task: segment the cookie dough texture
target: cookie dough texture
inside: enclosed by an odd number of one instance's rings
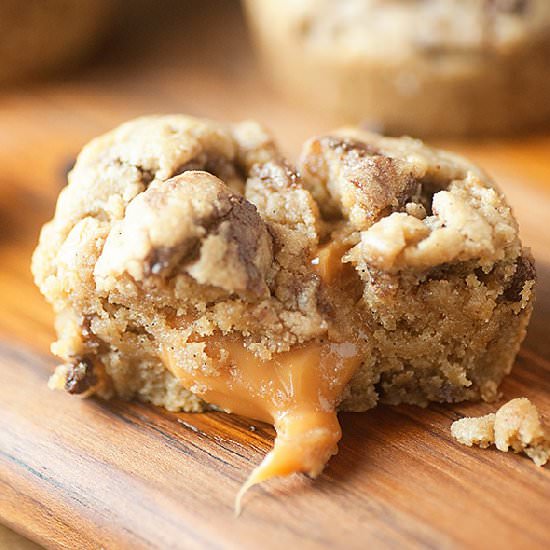
[[[359,342],[365,357],[342,396],[341,409],[359,411],[374,407],[377,402],[427,404],[430,400],[449,402],[479,398],[494,399],[501,379],[510,371],[531,314],[535,273],[530,253],[521,246],[516,222],[502,194],[482,171],[457,155],[428,148],[419,140],[384,138],[350,128],[307,141],[296,168],[283,158],[269,133],[257,123],[224,124],[177,115],[136,119],[93,141],[84,148],[58,201],[54,219],[44,226],[32,265],[36,282],[55,310],[58,339],[51,348],[63,362],[50,384],[74,393],[142,399],[175,410],[202,410],[205,404],[177,381],[163,365],[163,349],[188,370],[215,373],[218,367],[206,351],[208,337],[236,339],[262,359],[310,341]]]
[[[476,418],[464,418],[454,422],[451,427],[452,436],[461,443],[468,446],[479,445],[482,449],[494,444],[498,450],[505,452],[511,450],[516,453],[524,453],[535,462],[536,466],[544,466],[550,457],[550,431],[542,423],[536,407],[526,398],[515,398],[503,405],[497,412]]]
[[[97,45],[113,19],[115,0],[2,0],[0,6],[0,83],[18,80],[47,72],[58,67],[74,64],[91,51]]]
[[[544,0],[276,0],[246,0],[250,26],[268,74],[282,92],[306,105],[314,105],[323,112],[330,112],[350,122],[363,123],[386,134],[437,135],[459,135],[507,133],[539,125],[550,118],[550,3]]]

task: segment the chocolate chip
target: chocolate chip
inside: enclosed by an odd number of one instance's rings
[[[69,372],[64,386],[66,391],[71,394],[81,394],[97,384],[98,380],[94,370],[93,364],[89,358],[82,358],[74,361],[69,367]]]
[[[145,261],[146,273],[149,275],[158,275],[165,271],[170,264],[170,261],[173,256],[173,247],[160,247],[151,250],[151,252]]]
[[[505,301],[512,302],[520,302],[522,298],[521,293],[526,282],[535,279],[536,272],[533,258],[521,255],[516,262],[516,270],[511,280],[503,293],[502,297]]]
[[[154,172],[139,165],[137,165],[136,168],[139,171],[141,180],[144,186],[147,187],[153,180],[155,176]]]
[[[200,239],[190,239],[178,245],[171,247],[159,247],[152,249],[150,253],[144,262],[145,270],[146,275],[167,275],[172,267],[178,262],[186,258],[190,261],[198,258],[200,249]]]

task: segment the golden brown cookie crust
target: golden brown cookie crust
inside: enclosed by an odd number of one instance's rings
[[[269,133],[254,121],[229,125],[177,115],[143,118],[125,124],[85,146],[60,196],[54,219],[45,226],[32,262],[35,280],[55,309],[58,340],[51,348],[66,364],[53,384],[66,387],[70,378],[89,385],[82,392],[138,398],[176,410],[200,410],[205,404],[188,389],[184,389],[163,362],[162,350],[171,349],[175,362],[210,374],[218,368],[207,352],[204,341],[215,335],[240,339],[248,351],[265,360],[309,342],[357,342],[364,357],[341,398],[340,408],[364,411],[380,401],[416,403],[495,397],[502,377],[510,371],[532,309],[534,270],[530,253],[522,248],[512,211],[488,176],[463,158],[429,148],[418,140],[385,138],[348,128],[306,142],[297,169],[282,157]],[[95,380],[82,365],[98,370]]]

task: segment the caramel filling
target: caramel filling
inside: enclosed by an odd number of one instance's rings
[[[272,423],[277,434],[273,449],[251,474],[237,496],[236,511],[240,511],[240,499],[251,486],[277,476],[286,476],[296,472],[302,472],[314,477],[318,475],[332,455],[337,454],[337,445],[342,436],[336,410],[346,386],[361,363],[363,355],[357,343],[349,341],[336,342],[316,341],[296,346],[291,351],[276,354],[266,361],[245,348],[241,339],[229,336],[214,336],[205,341],[205,353],[214,365],[213,369],[188,369],[178,363],[166,348],[163,353],[165,365],[182,383],[209,402],[227,411]],[[325,284],[331,284],[342,275],[341,250],[332,247],[321,250],[315,264]]]
[[[333,242],[320,248],[317,255],[312,262],[323,282],[328,286],[334,285],[337,282],[342,282],[341,279],[345,277],[351,266],[342,262],[342,257],[350,246],[340,242]]]
[[[271,360],[262,360],[246,349],[241,342],[219,337],[206,341],[206,354],[217,363],[216,374],[206,374],[200,371],[191,372],[170,359],[170,354],[165,353],[165,362],[173,374],[187,387],[199,388],[198,394],[209,402],[215,404],[228,412],[232,412],[271,423],[275,426],[277,435],[273,449],[252,473],[242,488],[237,499],[237,510],[242,495],[253,485],[277,476],[285,476],[297,472],[303,472],[313,477],[317,476],[331,456],[337,452],[337,444],[342,436],[335,409],[344,389],[361,362],[361,358],[356,345],[352,343],[310,343],[296,347],[290,351],[274,355]]]

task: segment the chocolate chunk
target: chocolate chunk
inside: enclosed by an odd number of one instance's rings
[[[71,394],[82,394],[97,384],[98,380],[94,370],[93,364],[89,358],[81,358],[69,365],[69,372],[65,384],[65,390]]]
[[[190,239],[177,246],[169,247],[159,247],[152,249],[149,255],[144,261],[145,274],[148,276],[153,275],[168,275],[172,267],[184,258],[195,259],[198,257],[200,248],[200,239]]]
[[[516,270],[510,282],[504,291],[502,297],[505,301],[512,302],[518,302],[522,300],[521,293],[526,282],[535,279],[536,271],[534,261],[531,257],[521,255],[518,259],[516,265]]]
[[[139,165],[136,165],[136,168],[140,174],[141,180],[144,186],[146,187],[152,182],[155,177],[155,175],[153,171],[145,168]]]

